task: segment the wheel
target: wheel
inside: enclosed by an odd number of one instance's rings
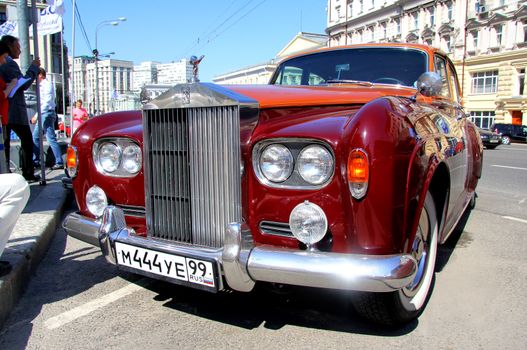
[[[366,318],[376,323],[392,326],[406,323],[418,317],[424,309],[430,293],[434,275],[435,264],[437,255],[438,226],[435,206],[432,195],[428,192],[426,196],[424,207],[420,215],[418,229],[412,245],[412,254],[417,262],[417,272],[413,281],[401,290],[387,293],[374,293],[368,292],[358,293],[350,299],[357,312]]]
[[[507,145],[509,145],[511,142],[510,136],[506,135],[503,135],[502,138],[502,144]]]

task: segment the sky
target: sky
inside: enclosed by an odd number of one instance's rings
[[[83,34],[78,20],[75,21],[75,56],[91,55],[91,49],[95,48],[95,36],[98,25],[105,21],[109,21],[126,16],[126,21],[120,22],[118,26],[102,25],[97,32],[97,44],[100,54],[115,52],[112,58],[133,61],[135,65],[145,61],[156,61],[162,63],[168,63],[192,56],[205,56],[199,67],[199,77],[201,81],[211,81],[213,77],[245,67],[269,61],[293,39],[300,31],[324,35],[327,21],[326,12],[327,0],[152,0],[148,1],[130,0],[76,0],[76,4],[89,44]],[[64,0],[66,11],[64,15],[65,41],[71,53],[73,40],[72,31],[72,0]]]

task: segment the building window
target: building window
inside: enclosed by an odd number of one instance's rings
[[[527,20],[524,20],[523,23],[523,42],[527,42]]]
[[[525,68],[518,70],[518,94],[520,95],[524,95],[525,89]]]
[[[353,17],[353,0],[351,1],[349,1],[348,6],[348,15],[349,17]]]
[[[363,12],[364,6],[363,8],[364,3],[363,5],[363,0],[359,0],[359,14],[362,14]]]
[[[475,30],[471,32],[472,37],[473,41],[473,47],[475,51],[478,47],[478,41],[479,37],[478,36],[479,34],[477,30]]]
[[[373,42],[374,40],[374,28],[375,27],[371,26],[369,27],[368,28],[368,42]]]
[[[472,94],[484,94],[495,93],[497,92],[498,78],[498,71],[497,70],[493,71],[479,72],[472,74]]]
[[[448,21],[452,21],[453,19],[453,4],[454,3],[450,2],[447,4],[448,20]]]
[[[432,7],[429,9],[430,21],[430,25],[432,28],[435,24],[435,9],[436,8]]]
[[[496,44],[498,47],[502,45],[503,35],[503,25],[498,25],[495,27],[496,35]]]
[[[414,12],[411,16],[412,16],[413,25],[413,29],[418,29],[419,27],[419,14],[418,12]]]
[[[443,37],[443,49],[447,52],[451,52],[452,46],[451,37],[448,35],[447,35]]]
[[[3,24],[7,21],[7,17],[6,12],[0,12],[0,25]]]
[[[401,22],[400,18],[396,18],[398,19],[395,19],[396,27],[396,34],[401,34]]]
[[[382,38],[385,39],[387,38],[387,23],[383,23],[381,24]]]
[[[495,112],[493,111],[471,111],[470,114],[470,120],[475,123],[478,127],[485,129],[487,129],[491,127],[494,123],[495,117]]]

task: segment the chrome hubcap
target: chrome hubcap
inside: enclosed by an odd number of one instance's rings
[[[419,226],[417,230],[416,235],[412,244],[412,249],[411,253],[417,262],[417,272],[413,281],[401,291],[408,297],[411,297],[415,295],[419,289],[423,280],[426,269],[428,263],[430,231],[428,217],[425,209],[423,210],[420,217]]]

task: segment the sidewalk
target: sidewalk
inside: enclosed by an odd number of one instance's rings
[[[38,183],[30,184],[30,197],[26,206],[19,219],[3,253],[0,259],[9,261],[13,267],[9,274],[0,278],[0,329],[24,292],[31,277],[46,252],[57,227],[60,223],[62,213],[69,192],[63,186],[61,180],[64,175],[62,170],[46,171],[47,184],[43,187]]]

